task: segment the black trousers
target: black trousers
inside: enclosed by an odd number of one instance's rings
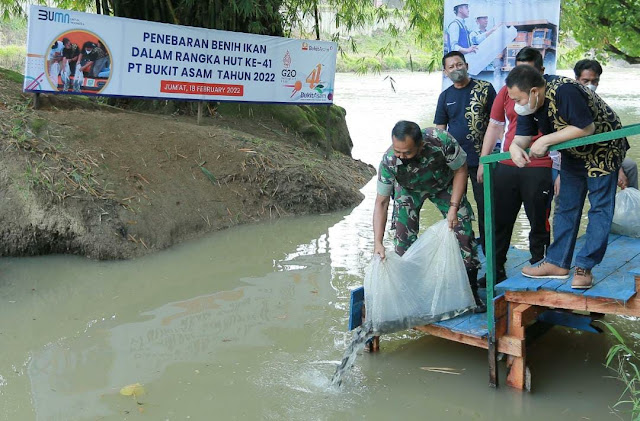
[[[494,173],[494,201],[496,233],[496,263],[498,270],[503,270],[515,222],[522,204],[524,204],[526,214],[531,226],[529,237],[529,245],[531,256],[530,262],[534,263],[544,258],[546,249],[550,242],[550,227],[548,219],[553,191],[551,168],[542,167],[520,168],[498,163]]]
[[[474,167],[468,167],[468,173],[471,180],[472,186],[473,194],[477,207],[478,214],[476,215],[479,229],[478,233],[479,233],[480,240],[479,242],[482,248],[484,254],[486,255],[485,246],[484,216],[484,194],[483,187],[484,185],[477,182],[477,176],[478,166]]]

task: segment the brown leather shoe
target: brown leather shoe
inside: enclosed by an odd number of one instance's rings
[[[524,267],[521,272],[525,276],[531,278],[541,279],[548,278],[565,279],[569,278],[569,270],[560,267],[548,262],[543,261],[535,265],[529,266]]]
[[[586,269],[578,267],[576,267],[574,277],[573,276],[571,287],[574,289],[588,289],[592,287],[593,283],[593,276],[590,269]]]

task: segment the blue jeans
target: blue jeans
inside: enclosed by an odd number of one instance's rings
[[[588,191],[591,208],[588,213],[588,223],[586,233],[586,241],[576,257],[575,266],[587,269],[591,269],[602,261],[606,251],[614,211],[617,182],[617,170],[606,176],[594,177],[581,176],[561,169],[560,174],[561,183],[560,192],[556,200],[555,214],[553,220],[553,232],[554,240],[547,250],[546,261],[553,264],[566,269],[570,268],[585,199]]]

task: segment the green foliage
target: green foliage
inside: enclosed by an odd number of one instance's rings
[[[569,29],[569,33],[580,45],[581,51],[592,51],[596,58],[605,61],[608,54],[622,59],[632,64],[640,64],[640,0],[566,0],[561,3],[563,8],[561,27]]]
[[[6,69],[0,67],[0,77],[5,78],[18,83],[23,83],[24,79],[23,75],[14,71]]]
[[[7,45],[5,46],[0,46],[0,67],[14,71],[21,71],[24,69],[24,65],[26,53],[26,49],[24,46],[12,45]],[[22,80],[22,76],[20,76],[20,83]]]
[[[627,345],[622,337],[613,326],[608,323],[604,322],[603,323],[615,338],[616,342],[609,350],[606,357],[606,366],[615,371],[619,380],[625,384],[625,388],[618,401],[613,407],[624,406],[631,406],[631,411],[632,419],[636,421],[640,420],[640,359],[637,353]]]
[[[342,63],[343,68],[361,71],[377,71],[403,67],[414,68],[413,61],[419,62],[418,68],[436,70],[439,66],[432,56],[442,54],[442,40],[443,0],[407,0],[399,7],[374,7],[372,0],[210,0],[52,0],[31,0],[37,3],[84,11],[96,11],[96,4],[101,11],[123,17],[242,32],[315,38],[320,35],[317,13],[326,10],[335,11],[335,29],[323,35],[339,43],[339,52],[348,52],[357,59]],[[588,52],[603,61],[612,56],[621,58],[632,64],[640,63],[640,0],[563,0],[562,4],[561,29],[561,43],[571,55],[563,54],[559,55],[561,67]],[[359,41],[354,34],[374,24],[383,25],[390,39],[376,48],[374,56],[363,57],[359,52]],[[24,16],[23,3],[11,0],[0,0],[0,13],[5,17]],[[413,37],[412,43],[428,57],[421,57],[413,51],[409,52],[397,41],[410,32]],[[567,47],[565,41],[572,37],[580,44]],[[401,66],[398,58],[408,61],[409,65]],[[379,63],[374,63],[367,57],[375,57]]]

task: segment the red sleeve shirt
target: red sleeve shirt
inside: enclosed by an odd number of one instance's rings
[[[495,98],[491,111],[490,118],[492,122],[499,124],[501,123],[506,124],[504,140],[502,146],[502,151],[508,152],[516,132],[516,124],[518,115],[514,109],[515,102],[509,98],[508,94],[507,87],[503,86]],[[526,167],[552,167],[552,161],[548,155],[542,158],[531,158],[531,163]],[[516,166],[511,159],[500,161],[500,162],[507,165]],[[538,133],[539,134],[533,137],[533,142],[542,135]]]

